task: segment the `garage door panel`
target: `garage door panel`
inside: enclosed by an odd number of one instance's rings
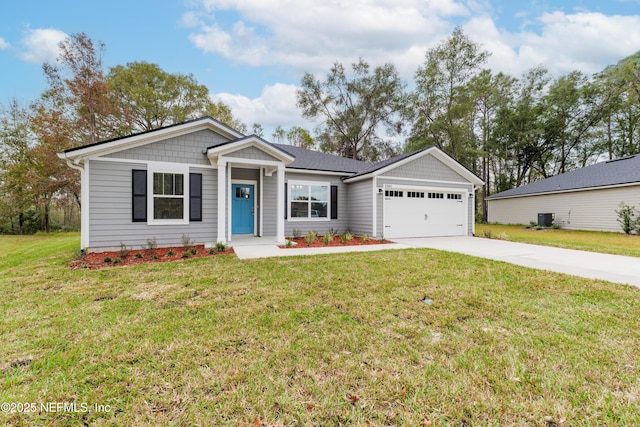
[[[466,211],[463,192],[458,192],[399,190],[395,189],[391,192],[385,191],[385,236],[392,237],[421,237],[466,235]]]

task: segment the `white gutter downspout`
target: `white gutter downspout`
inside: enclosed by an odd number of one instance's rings
[[[81,248],[84,252],[89,246],[89,236],[88,219],[89,207],[88,186],[87,165],[84,167],[79,164],[80,160],[79,158],[72,162],[69,158],[59,156],[65,159],[68,167],[80,171],[81,175],[81,193],[80,198],[81,206],[81,210],[80,214],[81,218]]]

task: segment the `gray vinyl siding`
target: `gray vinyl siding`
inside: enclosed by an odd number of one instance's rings
[[[328,182],[332,185],[338,185],[338,219],[329,221],[301,220],[292,220],[289,218],[285,220],[285,236],[292,236],[294,228],[304,234],[312,230],[320,234],[323,234],[332,228],[342,233],[346,231],[349,226],[347,205],[348,201],[347,193],[349,187],[343,183],[339,176],[303,174],[286,172],[284,180],[288,183],[292,181],[301,181]]]
[[[264,225],[263,226],[263,236],[276,236],[277,232],[277,173],[273,172],[272,176],[267,176],[263,177],[263,216]]]
[[[259,169],[232,168],[231,175],[231,180],[242,180],[259,181],[260,171]],[[256,190],[256,194],[260,194]]]
[[[206,149],[213,145],[228,141],[228,139],[210,130],[202,130],[185,135],[169,138],[165,140],[148,144],[106,155],[103,157],[137,160],[184,163],[193,164],[212,165],[206,155]]]
[[[182,235],[186,234],[197,244],[216,242],[217,175],[215,169],[191,167],[190,172],[203,174],[203,221],[182,225],[149,225],[145,222],[132,222],[132,169],[148,169],[145,163],[121,163],[110,161],[90,160],[89,168],[89,250],[93,251],[119,248],[121,242],[135,250],[140,248],[150,238],[155,238],[159,246],[169,246],[180,245]]]
[[[360,235],[365,234],[372,235],[373,227],[372,211],[373,207],[373,190],[372,183],[373,179],[366,179],[368,180],[358,181],[348,185],[347,189],[348,195],[347,210],[348,224],[353,234]]]
[[[488,221],[506,224],[527,224],[531,221],[537,222],[537,213],[555,213],[555,223],[566,229],[575,229],[605,231],[620,232],[621,228],[615,212],[622,201],[629,205],[640,207],[640,185],[634,186],[592,190],[588,190],[542,195],[537,195],[500,199],[488,200]]]
[[[240,158],[257,160],[270,161],[280,161],[274,157],[255,147],[251,146],[234,152],[229,154],[228,153],[228,157],[235,158]]]
[[[442,162],[428,153],[406,164],[397,167],[379,176],[384,177],[391,177],[448,181],[467,183],[467,180]]]

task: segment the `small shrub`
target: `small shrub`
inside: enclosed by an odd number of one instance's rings
[[[369,236],[367,236],[369,235],[365,233],[361,235],[360,239],[362,243],[364,243],[370,240]]]
[[[302,233],[300,229],[293,229],[292,232],[292,234],[294,238],[298,238],[301,237]]]
[[[560,224],[556,223],[553,223],[551,227],[553,229],[557,230],[561,228]]]
[[[384,243],[385,242],[385,238],[383,232],[380,237],[380,243]]]
[[[174,254],[173,250],[169,250],[166,255],[169,257],[174,255]]]
[[[139,252],[135,254],[135,258],[139,259],[143,257],[142,253]]]
[[[288,247],[289,248],[293,246],[293,242],[291,240],[287,239],[286,242],[286,247]]]
[[[631,230],[635,228],[634,226],[638,220],[636,217],[637,216],[636,207],[628,205],[624,202],[620,202],[619,207],[621,208],[615,211],[618,216],[617,220],[620,224],[622,229],[625,234],[630,234]]]
[[[130,252],[129,248],[127,247],[126,243],[122,242],[120,242],[120,248],[119,253],[120,257],[124,258],[128,256]]]
[[[198,252],[199,251],[195,248],[191,248],[190,252],[191,252],[192,255],[196,255]]]
[[[315,231],[310,231],[305,235],[304,239],[307,246],[309,246],[316,240],[317,234]]]
[[[538,230],[543,230],[544,228],[544,227],[540,225],[536,225],[534,228],[534,229],[540,231]]]
[[[158,246],[157,242],[155,237],[152,238],[147,240],[145,245],[143,245],[143,249],[145,249],[149,251],[152,255],[155,255],[156,250]]]
[[[216,250],[219,252],[224,252],[226,250],[226,246],[225,243],[218,241],[216,244]]]
[[[189,258],[190,256],[189,252],[184,252],[182,256],[182,258]]]
[[[334,236],[338,235],[339,234],[339,230],[337,229],[333,229],[335,228],[331,227],[328,232],[330,234]]]
[[[113,264],[118,264],[122,262],[122,259],[119,257],[118,257],[113,260]]]
[[[185,253],[186,252],[189,251],[189,250],[193,243],[189,236],[185,234],[183,234],[181,238],[181,242]]]
[[[493,238],[493,235],[491,230],[485,229],[483,232],[485,238],[489,238],[489,239]]]
[[[325,245],[329,245],[331,243],[332,239],[331,239],[329,234],[327,233],[326,232],[323,236],[323,244]]]
[[[215,254],[215,248],[210,248],[208,251],[209,254],[211,255]]]
[[[106,257],[102,260],[106,263],[111,263],[112,261],[111,257],[107,257],[109,256]]]
[[[158,256],[154,254],[154,255],[151,256],[151,260],[157,260],[158,258]]]

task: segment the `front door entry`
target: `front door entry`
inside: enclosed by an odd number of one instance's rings
[[[232,184],[232,234],[254,234],[254,185],[250,184]]]

